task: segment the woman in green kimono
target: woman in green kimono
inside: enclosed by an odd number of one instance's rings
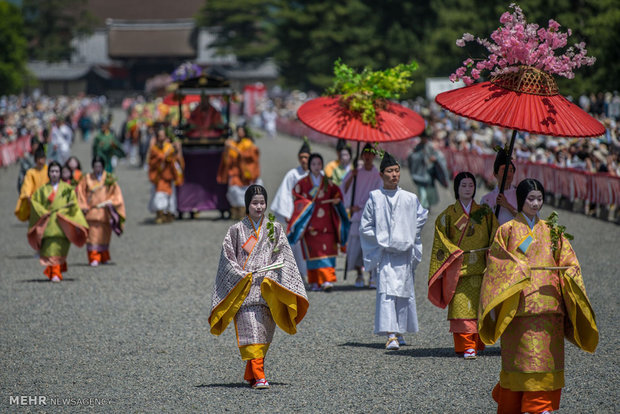
[[[484,346],[478,337],[477,320],[480,288],[486,264],[486,254],[497,227],[497,221],[491,211],[486,205],[480,206],[473,200],[476,190],[476,179],[470,172],[461,172],[454,178],[454,190],[456,202],[444,210],[438,217],[435,224],[435,232],[429,272],[428,298],[435,305],[441,308],[448,306],[448,319],[450,323],[450,331],[453,335],[455,352],[461,354],[467,359],[475,359]]]
[[[98,133],[93,142],[92,153],[94,159],[97,156],[101,157],[104,161],[105,165],[104,166],[106,172],[110,173],[114,171],[114,165],[111,163],[114,156],[120,158],[125,157],[125,153],[121,148],[120,144],[116,138],[113,132],[111,132],[109,122],[105,122],[102,127],[100,132]]]
[[[40,188],[32,195],[31,202],[30,227],[28,233],[28,241],[32,248],[39,252],[40,262],[46,268],[44,272],[52,282],[60,282],[62,278],[62,271],[67,271],[66,260],[70,244],[73,243],[80,247],[86,242],[88,225],[84,216],[78,205],[76,194],[70,185],[60,180],[61,176],[61,165],[53,160],[48,167],[49,182]]]

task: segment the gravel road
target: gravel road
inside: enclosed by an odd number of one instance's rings
[[[239,356],[232,327],[218,338],[210,334],[207,321],[221,242],[231,222],[219,220],[219,213],[202,213],[197,219],[156,226],[146,208],[150,188],[144,171],[121,164],[116,171],[126,200],[128,216],[124,236],[112,239],[111,250],[113,265],[88,268],[85,249],[71,248],[65,282],[49,284],[25,239],[27,227],[12,215],[16,199],[15,182],[18,170],[16,165],[0,170],[0,206],[6,217],[0,224],[0,412],[227,412],[258,413],[262,412],[493,413],[496,406],[489,393],[498,380],[500,365],[499,346],[490,347],[474,362],[454,356],[445,310],[432,307],[425,294],[434,219],[454,198],[448,191],[442,190],[440,205],[435,207],[423,232],[425,254],[416,276],[416,294],[421,331],[406,337],[410,345],[388,352],[384,349],[385,338],[372,335],[375,291],[354,289],[353,274],[344,282],[341,277],[344,260],[337,261],[339,282],[332,293],[309,292],[310,308],[294,337],[278,331],[266,359],[266,374],[273,388],[259,392],[242,384],[244,365]],[[620,226],[561,210],[561,219],[575,236],[574,246],[581,262],[586,286],[597,316],[600,333],[599,349],[592,355],[566,344],[566,386],[563,391],[560,413],[620,413],[619,380],[618,255]],[[262,173],[269,195],[273,196],[285,172],[294,167],[300,140],[279,136],[260,139]],[[84,166],[89,166],[90,146],[78,141],[73,148]],[[35,397],[46,405],[18,405],[16,396]],[[404,189],[415,190],[406,170],[400,180]],[[328,160],[334,156],[333,149],[314,146]]]

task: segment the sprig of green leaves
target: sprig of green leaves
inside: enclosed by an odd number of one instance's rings
[[[418,64],[414,61],[408,64],[402,64],[380,71],[373,71],[365,67],[362,72],[358,73],[352,68],[343,63],[338,59],[334,64],[334,84],[326,90],[328,95],[340,95],[340,102],[352,112],[360,114],[363,123],[377,127],[377,111],[384,107],[389,99],[399,99],[401,94],[407,91],[413,83],[411,77],[414,71],[418,69]]]
[[[275,217],[273,213],[269,213],[268,217],[268,221],[266,225],[268,232],[268,237],[270,241],[276,245],[275,231],[275,227],[274,220],[275,222]],[[275,253],[279,251],[279,247],[274,247],[273,251],[271,252]]]
[[[552,212],[546,220],[548,228],[549,226],[552,245],[552,250],[554,255],[559,247],[559,242],[563,236],[569,240],[573,240],[574,236],[566,232],[566,226],[558,224],[559,215],[556,211],[552,211]]]
[[[477,224],[481,224],[482,220],[488,215],[493,213],[492,209],[486,204],[482,204],[479,209],[478,209],[470,214],[470,219],[476,223]]]

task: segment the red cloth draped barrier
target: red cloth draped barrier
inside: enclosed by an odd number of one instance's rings
[[[14,141],[3,144],[0,145],[0,167],[5,167],[14,163],[26,153],[30,151],[30,141],[31,137],[28,135],[19,138]]]
[[[611,175],[607,173],[591,173],[574,169],[558,167],[554,165],[514,160],[516,170],[514,182],[517,183],[526,178],[534,178],[540,181],[545,188],[546,192],[562,195],[572,201],[576,199],[585,200],[604,205],[620,204],[620,177]],[[449,167],[454,175],[460,171],[469,171],[483,178],[489,182],[494,181],[493,170],[494,154],[480,154],[449,149],[442,149]]]
[[[545,188],[546,192],[562,195],[572,201],[576,199],[583,200],[605,205],[620,204],[620,177],[611,175],[607,173],[591,173],[579,170],[534,162],[513,160],[516,167],[516,171],[514,179],[515,184],[526,178],[534,178],[540,181]],[[482,177],[488,182],[496,181],[493,175],[493,166],[496,154],[480,154],[473,152],[444,148],[442,151],[446,159],[447,164],[454,176],[461,171],[469,171],[478,176]],[[314,131],[297,120],[277,119],[278,131],[286,134],[299,137],[306,136],[311,140],[317,142],[331,144],[335,143],[335,138]],[[401,160],[405,160],[418,142],[416,138],[395,143],[381,144],[382,148]]]

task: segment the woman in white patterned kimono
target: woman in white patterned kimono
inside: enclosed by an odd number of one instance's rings
[[[254,388],[270,388],[264,373],[264,358],[273,337],[276,325],[289,334],[295,334],[297,325],[304,317],[308,307],[308,302],[303,282],[284,231],[272,215],[267,219],[264,215],[267,203],[267,194],[265,188],[259,185],[251,185],[245,192],[246,217],[230,227],[224,240],[214,288],[211,314],[209,318],[212,334],[219,335],[225,330],[231,320],[234,320],[238,345],[242,359],[247,361],[244,378]]]

